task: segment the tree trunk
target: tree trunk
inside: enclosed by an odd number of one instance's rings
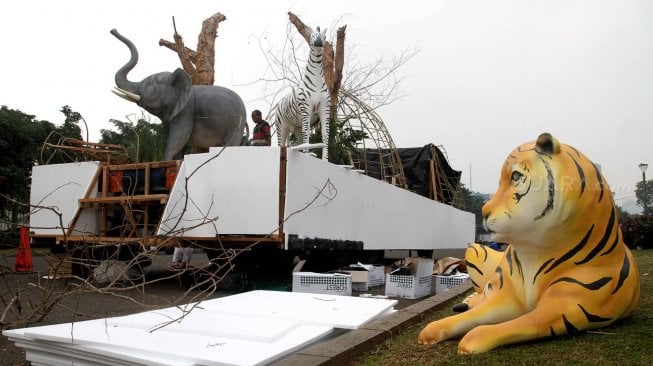
[[[173,17],[174,37],[174,43],[160,38],[159,45],[169,48],[177,53],[181,62],[183,69],[188,73],[191,78],[193,85],[213,85],[215,72],[215,40],[217,37],[217,30],[220,22],[227,19],[222,13],[216,13],[202,22],[202,29],[198,37],[197,51],[185,47],[182,36],[178,34]]]

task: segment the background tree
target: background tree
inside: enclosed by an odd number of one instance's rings
[[[0,219],[6,222],[15,223],[20,212],[19,208],[12,200],[23,202],[27,201],[29,196],[29,178],[31,167],[37,159],[37,154],[39,147],[38,143],[43,141],[48,134],[56,128],[51,123],[44,121],[37,121],[34,116],[2,106],[0,110],[0,152],[0,194]]]
[[[630,214],[621,207],[622,206],[615,205],[617,210],[617,216],[620,223],[623,223],[631,217],[632,215]]]
[[[30,176],[32,166],[36,163],[42,162],[41,155],[44,142],[49,138],[68,138],[81,139],[81,130],[77,124],[81,119],[81,115],[67,106],[61,108],[66,118],[62,126],[57,127],[50,122],[36,120],[35,116],[3,106],[0,109],[0,157],[0,218],[4,223],[5,227],[15,226],[20,221],[20,216],[26,213],[26,207],[19,204],[29,202]],[[63,157],[59,157],[52,162],[64,162]]]
[[[144,162],[159,161],[163,159],[166,136],[165,127],[159,123],[151,123],[142,116],[134,123],[131,121],[124,122],[119,120],[111,119],[110,121],[115,127],[117,131],[105,129],[101,129],[101,135],[100,142],[107,144],[121,145],[127,150],[130,160],[134,162]],[[188,147],[185,152],[188,152]]]
[[[624,241],[631,249],[653,249],[653,216],[649,215],[631,215],[622,222],[620,222]]]
[[[60,111],[65,115],[64,123],[60,131],[62,135],[68,137],[81,136],[81,129],[79,125],[80,121],[84,123],[85,127],[86,135],[86,141],[89,141],[88,134],[88,128],[86,122],[80,113],[73,110],[68,105],[64,105]]]
[[[635,194],[637,200],[637,204],[643,208],[643,215],[651,215],[653,209],[652,205],[653,201],[653,181],[649,180],[647,181],[641,181],[636,184]]]

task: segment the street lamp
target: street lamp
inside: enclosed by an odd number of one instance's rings
[[[646,186],[645,172],[649,164],[641,163],[640,162],[639,167],[642,173],[642,196],[644,197],[643,201],[644,205],[643,203],[644,214],[646,214],[647,210],[647,199],[648,201]]]

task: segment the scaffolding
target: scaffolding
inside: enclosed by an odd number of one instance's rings
[[[353,130],[357,130],[362,131],[366,134],[366,138],[360,141],[357,146],[358,150],[364,152],[368,149],[374,149],[379,155],[378,166],[370,166],[371,162],[366,159],[364,155],[352,154],[351,159],[355,168],[361,170],[366,174],[373,170],[380,172],[380,179],[399,187],[406,188],[406,180],[400,158],[392,138],[380,116],[364,102],[348,91],[344,89],[340,91],[341,95],[339,106],[339,112],[338,119],[341,121],[346,121],[346,125]]]

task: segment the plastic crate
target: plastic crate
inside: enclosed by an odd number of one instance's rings
[[[298,292],[335,295],[350,296],[352,292],[351,282],[351,274],[331,273],[295,272],[293,273],[292,290],[294,292]]]
[[[432,283],[432,276],[418,276],[398,275],[386,274],[385,296],[406,298],[411,299],[415,299],[430,295],[431,295]]]
[[[460,273],[446,276],[444,275],[436,275],[436,294],[446,291],[451,288],[461,285],[469,279],[469,275],[465,273]]]

